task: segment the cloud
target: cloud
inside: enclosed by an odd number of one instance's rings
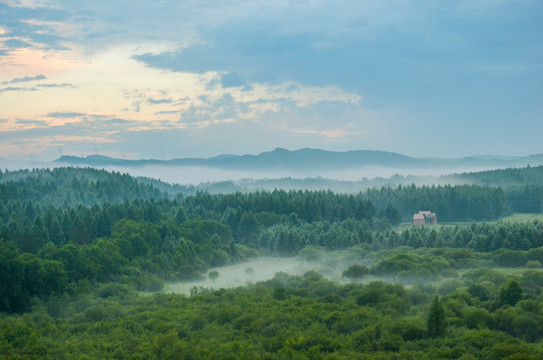
[[[0,88],[0,94],[10,92],[35,92],[50,88],[73,88],[77,87],[73,84],[68,83],[58,84],[51,83],[47,84],[37,84],[34,86],[29,87],[27,86],[9,86]],[[39,75],[35,76],[26,76],[14,79],[0,83],[0,85],[5,85],[23,83],[31,82],[46,79],[45,75]]]
[[[183,112],[182,110],[170,110],[166,111],[163,111],[155,112],[155,115],[168,115],[179,114]]]
[[[41,0],[7,0],[4,2],[11,6],[16,7],[27,8],[31,9],[46,8],[55,8],[54,3],[53,1]]]
[[[32,44],[26,41],[12,38],[12,39],[5,40],[3,43],[4,45],[5,46],[9,48],[27,48],[32,46]]]
[[[112,119],[103,120],[104,123],[109,124],[128,124],[131,122],[129,121],[124,119],[116,118],[110,118]]]
[[[352,134],[347,133],[345,130],[341,129],[329,129],[331,130],[327,130],[319,132],[319,134],[325,136],[326,138],[336,140]]]
[[[0,90],[0,94],[4,93],[5,92],[17,92],[15,91],[28,92],[38,91],[40,90],[34,87],[7,87],[5,88],[1,88]]]
[[[48,123],[46,122],[41,120],[29,119],[18,119],[14,121],[16,122],[14,123],[21,124],[30,124],[34,125],[35,124],[41,125],[45,125]]]
[[[451,145],[466,137],[466,129],[492,129],[495,138],[509,134],[513,123],[520,129],[541,127],[541,68],[540,57],[543,3],[531,0],[525,2],[456,0],[452,2],[431,2],[422,6],[415,0],[387,2],[376,1],[257,1],[226,0],[215,4],[193,0],[174,2],[135,0],[128,7],[123,2],[0,0],[0,79],[0,106],[3,118],[9,119],[1,128],[20,131],[1,136],[30,139],[57,135],[57,139],[68,137],[114,139],[114,146],[137,139],[189,151],[166,133],[173,132],[194,149],[202,147],[220,152],[257,152],[280,146],[291,148],[325,145],[350,148],[371,147],[399,151],[418,147],[421,154],[432,146],[425,143],[434,141],[434,148],[443,148],[448,135],[455,138]],[[144,150],[141,146],[122,144],[133,153]],[[35,124],[19,123],[16,119],[35,119]],[[472,141],[472,146],[484,147],[483,142]],[[50,125],[37,128],[45,120]]]
[[[148,98],[147,101],[148,103],[153,105],[160,104],[169,104],[173,103],[173,100],[171,99],[160,99]]]
[[[23,126],[10,130],[4,131],[0,131],[0,140],[13,143],[26,141],[30,141],[34,138],[53,137],[63,136],[64,137],[77,137],[84,138],[91,137],[106,142],[114,141],[109,137],[113,134],[121,130],[126,130],[126,124],[129,123],[132,127],[136,128],[142,124],[136,121],[132,122],[128,122],[122,119],[89,114],[73,113],[54,113],[46,115],[58,115],[57,117],[53,116],[46,117],[70,121],[52,123],[51,120],[41,119],[17,119],[14,124]]]
[[[246,90],[250,90],[251,88],[245,79],[241,76],[235,72],[229,72],[222,74],[220,82],[221,82],[221,86],[225,88],[232,87],[242,87]]]
[[[52,112],[47,114],[44,116],[49,117],[55,118],[66,119],[75,118],[84,116],[85,114],[77,112]]]
[[[385,103],[401,103],[406,107],[418,101],[430,103],[447,93],[459,98],[502,97],[508,91],[502,80],[486,76],[472,66],[473,62],[499,66],[515,65],[530,58],[532,64],[539,64],[533,44],[541,43],[535,34],[543,30],[537,23],[533,7],[543,10],[541,5],[533,2],[513,5],[509,2],[486,2],[482,5],[487,13],[483,16],[457,11],[454,5],[446,3],[433,3],[421,8],[413,0],[394,4],[372,1],[357,3],[338,1],[332,6],[321,1],[287,6],[281,3],[264,9],[256,7],[241,16],[225,19],[218,24],[201,24],[197,37],[189,44],[172,51],[142,53],[133,57],[149,66],[173,71],[203,73],[210,70],[222,73],[221,83],[223,87],[240,87],[252,83],[277,84],[287,81],[295,82],[307,86],[335,86],[349,92],[363,94],[368,106],[380,107]],[[488,91],[488,81],[492,82],[492,95]],[[465,7],[466,1],[459,1],[457,7]],[[542,70],[534,70],[529,75],[536,76]]]
[[[46,79],[45,75],[41,74],[40,75],[32,76],[27,76],[16,78],[11,79],[11,80],[0,83],[0,85],[4,85],[17,83],[34,81],[38,80],[42,80]]]
[[[43,126],[47,126],[48,124],[47,122],[42,120],[28,119],[17,119],[15,124],[30,125]]]
[[[39,46],[43,48],[50,49],[64,50],[68,48],[62,43],[66,41],[67,32],[61,35],[56,33],[50,24],[56,22],[66,21],[70,19],[69,13],[57,7],[50,7],[43,4],[20,2],[13,2],[9,3],[0,3],[0,12],[3,18],[4,38],[4,50],[12,51],[16,49]],[[38,19],[42,22],[33,23],[31,19]]]
[[[50,84],[40,84],[36,85],[36,87],[41,88],[76,88],[77,86],[73,84],[69,83],[56,84],[52,83]]]

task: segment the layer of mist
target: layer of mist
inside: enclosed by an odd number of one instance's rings
[[[292,275],[300,275],[311,269],[311,264],[297,258],[257,258],[249,261],[227,266],[213,268],[208,271],[208,274],[214,271],[218,272],[218,277],[214,281],[207,274],[204,280],[196,281],[165,283],[164,292],[180,293],[189,295],[192,287],[201,287],[209,289],[232,288],[270,279],[278,272],[283,272]]]
[[[102,168],[108,171],[115,171],[132,175],[152,178],[175,184],[186,185],[194,185],[202,183],[229,181],[239,181],[247,179],[310,178],[318,177],[341,181],[358,181],[363,179],[388,178],[397,175],[401,176],[436,177],[452,173],[483,171],[492,168],[488,168],[436,169],[422,169],[414,168],[400,169],[375,166],[371,166],[354,169],[321,171],[297,171],[282,169],[272,169],[264,171],[253,171],[231,170],[203,167],[177,167],[154,165],[137,167],[119,167],[111,166]]]
[[[131,175],[156,179],[172,184],[187,185],[199,185],[220,182],[231,181],[242,186],[248,186],[252,180],[284,179],[289,178],[296,179],[319,178],[337,181],[350,182],[378,179],[392,185],[416,183],[418,185],[431,185],[456,184],[450,179],[442,180],[438,178],[452,173],[473,172],[494,169],[477,167],[472,168],[430,169],[421,169],[417,168],[399,169],[376,166],[369,166],[356,169],[321,171],[293,171],[282,169],[259,171],[228,170],[215,168],[201,167],[183,167],[152,165],[132,167],[109,166],[97,168],[112,172],[127,173]],[[61,163],[51,167],[61,167]],[[250,190],[259,186],[249,186]],[[376,184],[370,184],[371,188]]]
[[[258,282],[274,279],[280,283],[286,280],[284,274],[301,276],[309,272],[314,272],[329,280],[344,284],[350,282],[355,282],[361,284],[367,284],[377,281],[401,284],[406,287],[422,287],[431,288],[441,295],[445,295],[466,284],[460,278],[462,274],[474,269],[487,266],[486,262],[475,263],[460,270],[449,269],[441,271],[439,275],[416,271],[411,273],[400,271],[396,274],[384,275],[376,275],[366,274],[361,277],[353,279],[345,276],[345,270],[350,269],[354,265],[368,268],[395,253],[389,251],[373,252],[365,245],[360,245],[345,250],[327,251],[319,247],[309,246],[300,251],[296,257],[280,258],[263,257],[237,264],[209,269],[204,278],[199,281],[175,282],[166,283],[162,292],[190,295],[203,290],[216,290],[222,288],[233,288],[241,286],[249,286]]]
[[[366,252],[361,248],[353,248],[341,251],[324,251],[308,246],[295,257],[266,257],[253,259],[249,261],[227,266],[209,269],[203,280],[166,283],[163,291],[170,293],[180,293],[189,295],[193,287],[208,289],[230,288],[249,285],[261,281],[270,280],[278,274],[283,273],[290,275],[303,275],[309,271],[313,271],[330,280],[344,282],[350,281],[342,277],[342,273],[351,265],[356,264],[371,265],[375,259],[366,257]],[[390,278],[378,278],[368,275],[363,282],[368,282],[377,280],[394,281]]]

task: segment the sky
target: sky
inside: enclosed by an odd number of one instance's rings
[[[223,154],[256,154],[279,147],[290,149],[317,148],[336,151],[361,150],[385,150],[417,157],[455,157],[486,154],[518,156],[543,153],[543,2],[539,0],[454,0],[432,1],[410,0],[333,0],[224,1],[188,0],[176,1],[0,0],[0,159],[50,161],[62,155],[84,156],[98,154],[129,159],[207,157]]]

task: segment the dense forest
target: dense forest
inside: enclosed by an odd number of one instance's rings
[[[225,194],[191,193],[186,187],[94,169],[59,168],[0,173],[0,356],[8,358],[88,358],[299,359],[437,359],[537,359],[542,358],[543,312],[543,221],[521,222],[494,221],[515,211],[515,204],[541,195],[534,168],[484,173],[479,179],[496,178],[492,184],[451,185],[382,187],[354,194],[325,191],[260,191]],[[310,271],[301,276],[277,275],[271,280],[230,290],[194,289],[192,296],[159,293],[144,296],[140,292],[159,292],[165,283],[202,278],[208,269],[260,256],[297,256],[303,261],[329,267],[326,271]],[[396,227],[420,209],[435,211],[441,221],[474,223],[432,227]],[[498,182],[506,171],[516,180]]]
[[[449,175],[427,181],[442,185],[415,185],[418,178],[397,176],[387,179],[364,180],[363,191],[356,191],[357,187],[356,182],[351,182],[350,190],[335,193],[352,195],[358,198],[372,201],[377,211],[383,211],[390,205],[399,210],[403,221],[409,221],[413,213],[424,207],[439,214],[440,221],[478,221],[494,220],[511,212],[542,213],[543,187],[543,166],[518,169],[507,169]],[[277,189],[287,188],[286,192],[300,192],[300,189],[320,189],[309,192],[314,193],[329,192],[325,189],[337,189],[336,181],[324,179],[289,179],[241,181],[237,184],[230,182],[185,185],[169,184],[158,180],[87,168],[57,168],[0,172],[0,198],[3,204],[10,200],[29,202],[34,206],[58,208],[110,204],[133,200],[168,199],[173,200],[200,194],[213,194],[220,191],[218,195],[244,193],[270,193]],[[259,188],[271,188],[271,190],[258,191]],[[10,214],[2,211],[3,218]],[[340,182],[345,186],[349,182]]]

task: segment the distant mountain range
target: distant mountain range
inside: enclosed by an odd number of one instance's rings
[[[135,160],[118,159],[100,155],[92,155],[85,157],[63,156],[54,162],[77,166],[104,167],[110,166],[125,167],[139,167],[149,165],[179,166],[180,167],[193,166],[235,170],[272,170],[276,169],[293,170],[315,170],[324,169],[328,170],[360,168],[370,166],[376,166],[401,169],[413,168],[420,169],[432,169],[489,168],[522,167],[543,165],[543,154],[520,157],[505,156],[474,156],[450,159],[436,158],[415,158],[391,152],[364,150],[338,152],[315,149],[303,149],[291,151],[277,147],[275,150],[254,155],[224,155],[208,158],[185,158],[166,160],[149,159]]]

